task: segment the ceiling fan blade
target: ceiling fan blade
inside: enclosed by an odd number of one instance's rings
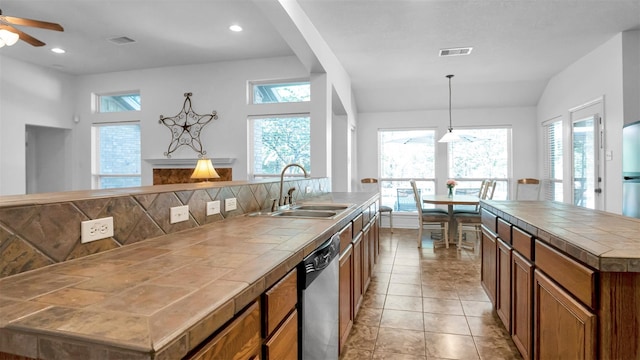
[[[9,25],[4,25],[0,24],[0,29],[4,29],[18,34],[20,39],[28,43],[33,46],[37,47],[45,45],[45,43]]]
[[[0,20],[4,20],[5,22],[13,25],[17,25],[33,27],[41,28],[50,30],[59,31],[64,31],[63,27],[56,23],[49,22],[16,17],[4,16],[0,15]]]

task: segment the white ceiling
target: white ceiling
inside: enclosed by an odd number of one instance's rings
[[[453,107],[531,106],[536,104],[548,80],[554,75],[622,31],[640,28],[640,0],[351,0],[298,0],[309,18],[350,75],[359,112],[433,109],[447,107],[448,100],[447,74],[453,74]],[[24,27],[20,29],[48,44],[36,49],[23,42],[0,49],[0,54],[73,74],[88,74],[185,64],[292,55],[292,51],[254,2],[264,0],[2,0],[0,7],[5,15],[32,18],[60,23],[65,29],[64,33]],[[474,46],[471,56],[442,58],[437,56],[440,48]],[[137,40],[135,44],[114,45],[106,39],[124,36]],[[57,56],[48,50],[55,46],[66,48],[67,54]],[[234,22],[244,27],[243,33],[231,33],[228,28]]]

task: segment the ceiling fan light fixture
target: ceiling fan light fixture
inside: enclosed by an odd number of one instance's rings
[[[11,46],[15,44],[19,39],[19,35],[5,29],[1,29],[0,32],[0,40],[2,41],[3,45]]]

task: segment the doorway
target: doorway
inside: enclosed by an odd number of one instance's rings
[[[572,160],[572,203],[577,206],[600,210],[604,209],[604,143],[604,121],[602,117],[602,98],[570,110],[571,120]]]
[[[70,130],[64,129],[31,125],[26,125],[25,130],[25,164],[26,194],[66,191],[71,189],[70,152]]]

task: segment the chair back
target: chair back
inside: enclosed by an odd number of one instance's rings
[[[539,200],[540,188],[540,180],[531,178],[517,179],[516,192],[516,200]]]
[[[364,178],[360,180],[361,184],[361,189],[362,191],[375,192],[379,192],[379,188],[378,181],[376,178]]]
[[[422,213],[422,203],[419,191],[418,192],[417,186],[415,180],[411,179],[410,182],[413,192],[413,196],[415,200],[416,208],[418,210],[418,214],[421,219]]]
[[[482,199],[490,200],[493,198],[495,190],[497,183],[497,181],[493,180],[488,180],[487,187],[483,198]]]

